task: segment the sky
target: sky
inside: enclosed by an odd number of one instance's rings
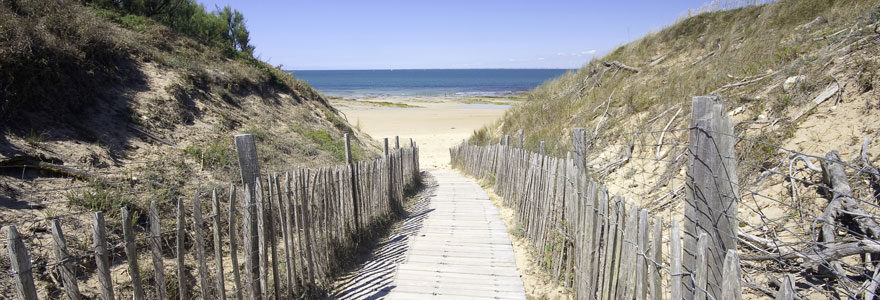
[[[251,42],[256,48],[255,55],[273,65],[280,65],[287,70],[484,68],[578,68],[595,56],[600,56],[619,46],[671,24],[691,8],[698,8],[705,0],[544,0],[540,1],[494,0],[394,0],[356,1],[327,0],[309,1],[197,0],[211,10],[218,6],[230,5],[244,14],[250,32]]]

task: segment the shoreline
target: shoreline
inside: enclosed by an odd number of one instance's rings
[[[396,136],[400,136],[402,147],[407,144],[410,137],[420,146],[420,162],[424,169],[449,169],[449,148],[470,137],[473,132],[500,119],[509,108],[523,99],[509,98],[453,97],[412,97],[359,99],[333,98],[327,97],[331,104],[353,125],[377,140],[387,137],[392,139]]]

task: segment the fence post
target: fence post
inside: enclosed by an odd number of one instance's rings
[[[197,263],[199,274],[199,286],[202,299],[213,298],[211,294],[209,282],[209,276],[206,261],[204,234],[203,228],[204,222],[202,215],[200,202],[199,191],[196,190],[193,203],[193,234],[195,242]]]
[[[677,220],[673,220],[670,237],[670,265],[671,269],[670,276],[670,299],[682,299],[682,263],[681,240],[680,236],[679,223]]]
[[[572,132],[574,155],[575,166],[577,167],[579,174],[586,174],[586,163],[585,159],[586,151],[586,132],[584,128],[574,128]]]
[[[94,213],[93,232],[93,246],[95,254],[96,266],[96,271],[100,285],[101,293],[101,299],[106,300],[115,300],[110,273],[110,266],[106,240],[105,223],[103,213],[99,211]]]
[[[741,283],[740,285],[741,275],[740,262],[735,249],[728,249],[725,257],[723,269],[724,275],[722,286],[721,300],[741,300],[742,296]]]
[[[738,195],[734,185],[738,184],[732,127],[732,123],[725,112],[719,96],[697,96],[692,99],[692,118],[690,134],[688,169],[685,183],[687,195],[685,209],[685,241],[684,262],[685,272],[695,273],[696,238],[702,233],[708,234],[708,244],[706,258],[708,265],[707,271],[708,281],[707,290],[713,300],[720,297],[720,284],[723,278],[722,270],[724,255],[728,249],[736,249],[737,222],[736,218]],[[692,289],[685,289],[685,298],[690,300],[693,296]],[[684,282],[689,285],[689,281]]]
[[[27,300],[38,300],[33,278],[33,271],[30,257],[14,225],[7,225],[7,241],[8,247],[7,249],[10,260],[12,272],[16,282],[16,286],[20,299]]]
[[[399,136],[395,136],[395,148],[393,149],[399,149],[400,147],[399,140]]]
[[[261,298],[262,293],[260,283],[259,267],[260,263],[259,248],[259,242],[257,236],[257,222],[258,218],[255,203],[259,203],[256,199],[256,181],[260,173],[260,169],[254,139],[251,134],[239,134],[234,137],[235,144],[240,166],[242,182],[244,187],[245,199],[244,217],[243,224],[244,228],[243,233],[245,259],[246,279],[249,299]]]
[[[350,170],[350,178],[351,186],[350,191],[353,204],[353,216],[355,229],[354,230],[356,234],[360,234],[360,215],[359,202],[356,185],[357,180],[356,176],[355,167],[353,164],[353,158],[351,154],[350,136],[347,132],[345,135],[344,133],[345,142],[345,146],[346,162]],[[411,144],[412,146],[412,140],[410,140]]]
[[[384,146],[383,151],[384,157],[387,158],[389,154],[389,143],[388,138],[384,138],[383,141]]]
[[[524,133],[522,129],[521,128],[518,132],[518,136],[519,140],[518,147],[516,148],[522,149],[523,147],[524,137]]]
[[[176,252],[178,284],[178,289],[179,299],[183,300],[185,299],[189,299],[188,295],[188,291],[184,261],[185,249],[185,225],[183,200],[179,197],[177,200],[176,207]]]
[[[215,281],[217,298],[221,300],[226,300],[225,283],[226,279],[224,274],[222,254],[221,226],[220,225],[221,213],[219,208],[220,204],[215,187],[212,191],[213,231],[214,243],[216,276]]]
[[[69,299],[74,300],[79,300],[81,297],[75,274],[72,269],[71,263],[68,259],[72,259],[68,251],[62,228],[58,219],[53,219],[50,221],[51,231],[55,246],[55,253],[56,259],[60,262],[59,266],[60,274],[61,272],[65,292]]]
[[[137,300],[141,300],[145,298],[140,275],[140,270],[138,265],[137,252],[131,218],[128,210],[125,206],[121,208],[123,225],[124,245],[128,263],[128,270],[133,288],[133,299]]]
[[[168,299],[164,273],[164,265],[161,248],[161,230],[159,218],[155,199],[150,202],[149,214],[150,232],[149,240],[151,249],[154,270],[154,274],[157,297],[160,299]]]
[[[238,251],[236,238],[239,231],[237,228],[235,219],[236,209],[236,200],[235,196],[236,190],[235,185],[230,185],[229,194],[229,199],[228,203],[229,207],[228,216],[229,243],[230,247],[230,252],[235,292],[235,298],[238,300],[243,300],[241,281],[238,258]]]

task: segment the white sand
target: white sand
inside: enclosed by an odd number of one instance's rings
[[[409,144],[409,138],[413,138],[420,148],[420,164],[423,169],[442,169],[449,168],[449,154],[448,149],[452,146],[460,143],[471,135],[474,131],[499,119],[506,112],[507,106],[490,104],[463,104],[452,98],[430,98],[431,102],[421,101],[416,102],[382,99],[369,99],[373,101],[391,101],[421,106],[421,108],[409,108],[385,107],[351,101],[332,101],[332,105],[344,113],[351,124],[359,124],[360,128],[375,139],[380,140],[385,137],[401,136],[401,146]]]

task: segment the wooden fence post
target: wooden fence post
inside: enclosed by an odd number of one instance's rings
[[[389,143],[388,138],[384,138],[383,140],[383,144],[384,146],[383,151],[384,157],[386,157],[387,158],[389,154]]]
[[[165,281],[164,266],[161,247],[161,230],[159,218],[155,199],[150,202],[149,212],[150,234],[149,241],[151,249],[156,291],[158,299],[168,299],[167,294],[167,290]]]
[[[239,270],[240,266],[238,260],[238,251],[236,238],[239,231],[236,224],[235,218],[237,205],[235,196],[236,192],[235,185],[230,185],[229,194],[229,202],[228,223],[230,251],[230,255],[231,259],[235,292],[236,300],[243,300],[240,272]]]
[[[202,215],[200,202],[199,191],[196,190],[193,203],[193,233],[196,249],[196,257],[199,274],[199,286],[202,299],[212,298],[209,282],[210,282],[206,261],[204,234],[203,228],[204,222]]]
[[[699,234],[697,241],[695,261],[696,264],[694,273],[692,277],[694,286],[694,300],[705,300],[710,299],[708,283],[708,259],[709,253],[708,249],[709,237],[707,233],[703,232]]]
[[[188,289],[184,262],[185,260],[185,218],[184,214],[185,212],[182,198],[178,197],[176,205],[176,218],[177,223],[176,226],[176,252],[178,284],[178,292],[180,300],[184,300],[189,299],[188,294]]]
[[[708,283],[707,290],[712,298],[716,299],[720,297],[720,284],[723,280],[722,270],[724,255],[728,249],[736,249],[737,224],[736,217],[738,197],[737,192],[738,181],[736,171],[736,161],[733,150],[735,141],[732,130],[732,123],[725,112],[719,96],[697,96],[692,99],[693,111],[690,135],[688,166],[686,179],[685,236],[684,266],[686,272],[694,273],[696,269],[695,262],[696,243],[694,238],[703,233],[708,234],[708,246],[706,256],[708,264]],[[686,300],[692,297],[689,289],[685,291]]]
[[[524,139],[524,133],[522,129],[521,128],[518,132],[518,144],[517,148],[520,149],[524,148],[523,147]]]
[[[350,180],[351,186],[350,190],[352,201],[353,211],[354,227],[354,231],[356,234],[360,234],[360,206],[356,187],[357,179],[355,170],[355,166],[353,163],[353,159],[351,153],[350,137],[348,133],[344,134],[345,142],[345,146],[346,160],[347,164],[351,171],[350,174]],[[412,146],[412,140],[410,140],[411,144]]]
[[[215,187],[212,191],[213,231],[216,271],[216,297],[221,300],[226,300],[225,285],[226,278],[224,274],[222,254],[221,228],[220,223],[221,216],[219,208],[220,204]]]
[[[682,299],[683,294],[682,291],[682,260],[681,241],[679,223],[677,220],[673,220],[670,237],[670,269],[671,267],[670,276],[670,299],[674,299],[678,300]]]
[[[143,290],[137,256],[137,250],[134,236],[135,234],[132,227],[132,221],[127,208],[122,206],[122,218],[123,224],[124,246],[127,258],[128,266],[128,270],[133,288],[133,300],[141,300],[146,298]]]
[[[257,229],[257,224],[256,205],[252,197],[251,187],[245,184],[244,189],[244,198],[245,204],[243,212],[243,228],[242,232],[244,245],[245,265],[245,283],[247,291],[248,299],[261,299],[260,272],[259,266],[260,262],[259,255],[259,245]]]
[[[14,276],[17,291],[20,299],[25,300],[36,300],[38,299],[33,277],[33,272],[30,255],[28,254],[15,225],[7,225],[7,249],[10,260],[12,272]]]
[[[52,236],[55,246],[55,257],[60,263],[58,266],[61,274],[65,292],[69,299],[74,300],[79,300],[81,297],[78,286],[76,276],[72,268],[71,262],[67,260],[72,259],[67,249],[66,243],[59,219],[52,219],[50,222]]]
[[[242,182],[245,187],[245,202],[243,226],[244,245],[246,277],[248,294],[249,299],[258,299],[262,297],[260,269],[260,254],[257,223],[260,217],[257,214],[256,206],[261,202],[257,200],[256,193],[257,187],[256,183],[260,174],[260,167],[253,136],[249,134],[239,134],[234,137],[235,144],[240,166]]]
[[[399,136],[395,136],[395,149],[399,149],[400,147],[399,140]]]
[[[585,157],[586,153],[586,132],[584,128],[574,128],[572,132],[573,143],[574,153],[573,157],[575,166],[577,167],[579,174],[585,174],[586,168],[586,162]]]
[[[115,300],[110,272],[109,254],[107,250],[105,222],[103,212],[98,211],[94,213],[93,232],[93,246],[95,254],[97,276],[100,284],[101,295],[101,299],[106,300]]]
[[[741,278],[741,271],[739,259],[735,249],[728,249],[725,257],[723,269],[724,275],[722,286],[721,300],[742,300],[742,291],[740,282]]]

